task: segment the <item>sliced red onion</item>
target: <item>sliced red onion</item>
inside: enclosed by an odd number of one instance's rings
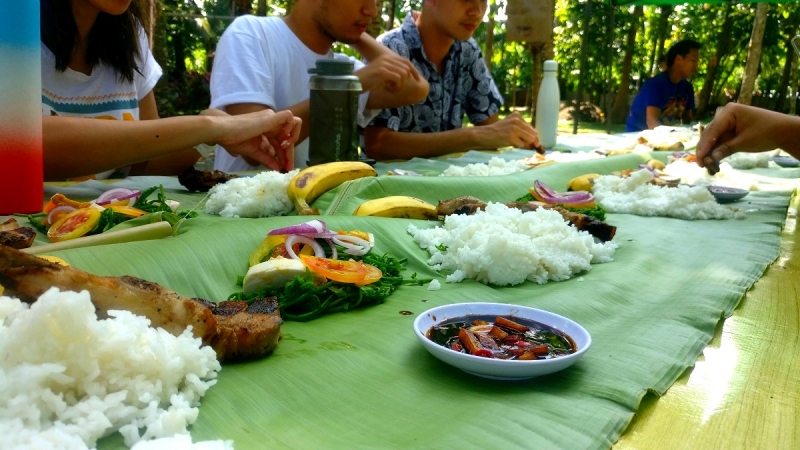
[[[47,223],[51,225],[55,223],[55,217],[61,214],[67,214],[71,212],[76,210],[76,208],[72,206],[66,205],[62,205],[56,207],[48,213],[47,218]]]
[[[268,235],[293,235],[297,234],[306,235],[317,235],[327,233],[331,233],[324,222],[320,220],[313,220],[304,223],[287,227],[276,229],[269,232]]]
[[[137,198],[141,195],[141,191],[132,190],[125,188],[115,188],[107,191],[100,195],[95,201],[95,203],[102,206],[115,202],[124,200],[128,200],[128,206],[132,206],[136,201]]]
[[[326,239],[326,241],[330,247],[332,252],[331,259],[338,259],[338,252],[334,243],[331,239]]]
[[[294,251],[292,247],[296,243],[300,243],[311,246],[314,251],[316,257],[325,258],[326,256],[324,250],[319,243],[315,240],[311,238],[301,235],[293,234],[286,239],[285,246],[288,255],[293,259],[299,259],[298,255]]]
[[[359,237],[351,235],[338,235],[332,239],[333,242],[345,248],[345,253],[358,256],[366,254],[370,251],[371,247],[369,242]]]
[[[640,164],[639,167],[640,169],[644,169],[650,171],[652,174],[657,176],[658,175],[655,168],[652,167],[646,164]]]
[[[546,184],[536,180],[534,183],[534,189],[539,197],[541,197],[545,202],[550,203],[575,204],[594,202],[594,197],[590,192],[584,191],[580,191],[565,193],[560,193],[555,191]]]

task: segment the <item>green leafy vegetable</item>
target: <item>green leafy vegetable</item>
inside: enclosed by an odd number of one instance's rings
[[[255,299],[274,296],[278,298],[282,319],[297,321],[308,321],[326,314],[350,310],[364,306],[383,303],[400,285],[422,285],[432,280],[428,279],[418,279],[415,272],[410,279],[405,279],[400,275],[405,269],[405,259],[399,259],[388,253],[381,255],[369,253],[362,256],[355,256],[351,258],[378,267],[384,274],[379,281],[368,285],[360,286],[354,284],[329,281],[320,285],[315,285],[311,273],[295,277],[282,287],[266,289],[262,291],[246,294],[239,292],[230,295],[227,300],[242,300],[251,302]]]

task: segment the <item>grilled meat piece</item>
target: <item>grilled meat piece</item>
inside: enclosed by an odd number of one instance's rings
[[[217,321],[217,332],[209,343],[217,351],[218,359],[231,361],[257,358],[270,352],[277,346],[280,339],[280,326],[283,322],[280,316],[277,297],[270,297],[256,300],[249,304],[243,301],[222,301],[212,310]]]
[[[190,324],[195,336],[214,348],[220,361],[233,360],[262,356],[273,350],[280,337],[281,320],[277,304],[265,299],[249,306],[245,303],[233,310],[224,301],[219,305],[200,299],[194,299],[182,296],[155,283],[131,276],[113,277],[96,276],[82,271],[76,268],[59,265],[5,246],[0,246],[0,284],[5,287],[4,295],[13,296],[31,304],[43,293],[53,287],[68,291],[88,290],[99,317],[107,317],[108,310],[126,310],[148,318],[153,326],[162,328],[175,335],[181,334]]]
[[[525,211],[533,211],[539,208],[543,208],[552,209],[560,213],[564,219],[580,230],[586,231],[604,242],[611,240],[614,236],[616,231],[616,227],[609,225],[590,216],[583,214],[573,212],[557,206],[535,201],[529,202],[510,202],[504,203],[507,207],[518,209]],[[474,197],[466,196],[448,200],[440,201],[437,207],[437,214],[444,216],[455,214],[473,214],[478,211],[485,209],[486,203]]]
[[[17,249],[22,249],[30,247],[33,243],[36,236],[36,232],[33,228],[27,227],[21,227],[14,218],[10,218],[5,222],[0,225],[0,245],[5,245]]]
[[[198,171],[191,166],[177,177],[181,185],[191,192],[207,192],[217,184],[224,183],[234,178],[239,178],[235,175],[229,174],[217,170],[211,171]]]

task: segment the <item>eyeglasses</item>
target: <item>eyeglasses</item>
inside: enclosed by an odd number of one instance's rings
[[[793,37],[790,42],[795,51],[799,58],[800,58],[800,35]]]

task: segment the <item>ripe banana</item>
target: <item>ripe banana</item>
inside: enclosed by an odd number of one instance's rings
[[[363,203],[354,211],[353,215],[419,219],[438,220],[438,215],[436,206],[414,197],[406,196],[390,196],[377,199],[369,200]]]
[[[594,179],[600,177],[600,174],[594,173],[590,173],[574,178],[568,182],[567,187],[567,191],[587,191],[591,192],[593,184]]]
[[[319,210],[308,205],[321,195],[347,181],[369,176],[376,176],[377,174],[373,167],[365,163],[357,161],[339,161],[311,166],[301,170],[298,174],[293,177],[289,184],[288,195],[295,205],[295,209],[299,215],[319,215]]]

